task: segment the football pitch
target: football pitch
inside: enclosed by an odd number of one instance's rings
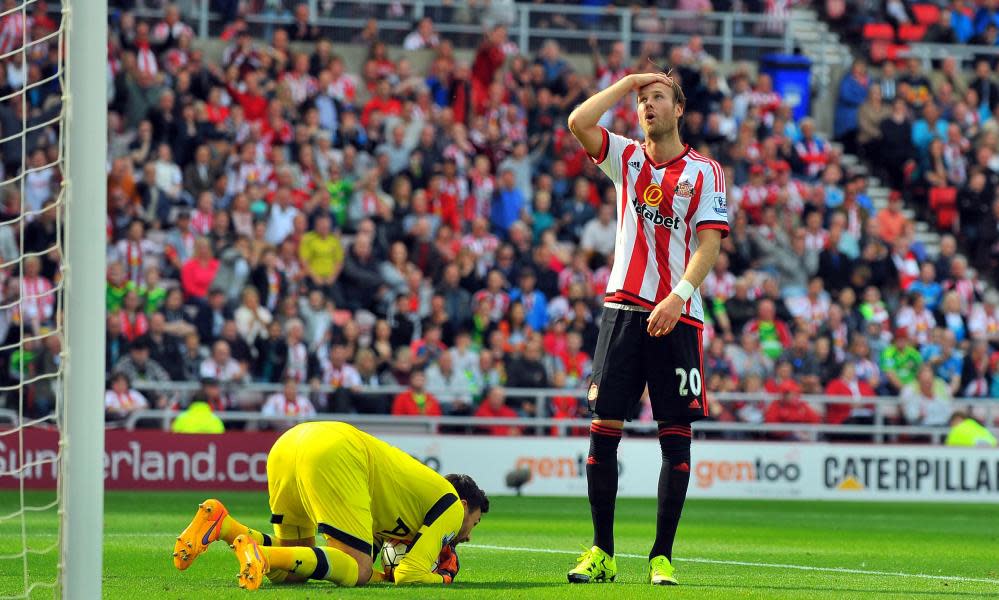
[[[619,573],[617,583],[569,587],[564,576],[591,535],[586,499],[577,498],[495,497],[491,511],[476,530],[471,543],[459,547],[461,571],[453,587],[396,588],[383,584],[360,589],[340,589],[325,581],[296,586],[265,585],[255,594],[261,598],[529,598],[767,598],[999,598],[999,522],[997,506],[962,504],[842,503],[793,501],[727,501],[692,499],[686,506],[675,553],[681,587],[653,588],[645,583],[646,553],[654,532],[655,500],[620,499],[616,530]],[[185,572],[175,571],[170,560],[174,537],[186,524],[204,494],[174,492],[108,493],[106,497],[104,564],[104,597],[118,599],[151,598],[176,599],[244,598],[248,592],[236,588],[236,560],[225,544],[217,544]],[[267,530],[268,514],[265,493],[228,493],[218,495],[243,522]],[[29,515],[27,522],[29,548],[38,549],[56,542],[55,510]],[[21,560],[0,560],[0,598],[23,592]],[[21,524],[18,520],[0,525],[0,557],[21,551]],[[53,555],[29,557],[31,580],[54,578],[56,560]],[[0,516],[18,510],[18,494],[4,491],[0,495]],[[28,493],[29,503],[44,503],[52,494]],[[51,590],[37,590],[32,598],[52,598]]]

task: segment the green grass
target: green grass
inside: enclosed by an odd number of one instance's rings
[[[575,553],[591,536],[586,499],[497,498],[476,532],[473,543],[460,549],[462,569],[454,586],[395,589],[385,584],[362,589],[340,589],[324,581],[300,586],[265,586],[256,593],[261,598],[526,598],[766,598],[993,598],[999,596],[999,525],[995,506],[960,504],[917,504],[691,500],[685,510],[675,551],[681,587],[652,589],[644,583],[647,550],[654,532],[654,500],[620,500],[616,528],[620,575],[614,585],[568,586],[564,572],[574,564]],[[106,498],[104,568],[105,598],[213,599],[246,597],[236,586],[236,563],[227,546],[219,543],[186,572],[174,571],[171,560],[173,537],[186,525],[202,493],[109,493]],[[228,493],[220,495],[235,516],[259,527],[266,526],[268,514],[264,494]],[[52,511],[28,516],[29,547],[38,548],[55,541],[56,515]],[[21,561],[0,561],[0,597],[23,593]],[[20,521],[0,524],[0,556],[20,551]],[[30,556],[31,581],[54,579],[55,555]],[[0,516],[18,508],[17,495],[0,492]],[[795,569],[789,565],[827,569],[857,569],[869,574]],[[42,504],[51,495],[32,492],[28,501]],[[750,566],[711,561],[767,563],[780,566]],[[32,598],[51,598],[51,591],[40,590]]]

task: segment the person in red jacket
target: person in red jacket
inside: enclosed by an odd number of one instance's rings
[[[228,77],[226,84],[226,88],[230,95],[243,109],[246,120],[250,122],[262,121],[266,116],[268,100],[260,88],[258,74],[254,72],[248,72],[244,79],[245,90],[238,89],[238,83],[235,76]]]
[[[519,415],[510,407],[505,403],[505,393],[502,387],[493,387],[488,389],[481,404],[475,414],[476,417],[491,418],[515,418]],[[520,429],[514,426],[500,425],[493,425],[482,428],[491,435],[507,436],[520,434]]]
[[[481,114],[485,103],[487,90],[493,82],[496,73],[504,64],[506,57],[504,47],[507,42],[507,31],[505,26],[499,25],[488,32],[476,52],[471,70],[472,78],[472,101],[476,114]]]
[[[195,241],[194,250],[194,256],[183,264],[180,273],[181,287],[187,299],[201,300],[205,298],[219,268],[219,261],[214,258],[209,240],[205,238],[200,238]]]
[[[441,416],[442,412],[439,402],[433,395],[425,391],[426,377],[422,369],[418,368],[411,371],[410,382],[410,389],[397,395],[394,399],[391,410],[391,415],[410,416]]]
[[[779,397],[770,403],[765,412],[765,423],[797,423],[816,424],[821,421],[819,414],[809,405],[801,399],[799,386],[796,382],[789,380],[782,383],[779,387]],[[794,432],[778,432],[773,436],[783,439],[806,440],[810,438],[805,434]]]
[[[402,110],[402,105],[399,100],[391,96],[391,83],[386,79],[380,79],[376,87],[375,94],[364,106],[360,119],[362,126],[367,127],[370,121],[371,114],[376,111],[380,112],[386,116],[397,116],[401,114]]]
[[[832,424],[842,424],[848,421],[852,423],[872,423],[874,408],[872,404],[859,404],[858,402],[861,398],[874,396],[875,392],[867,382],[857,378],[854,364],[848,362],[843,365],[839,376],[828,383],[824,392],[830,396],[837,396],[852,397],[853,403],[826,404],[826,422]]]

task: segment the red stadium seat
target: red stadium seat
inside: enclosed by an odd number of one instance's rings
[[[921,25],[904,24],[899,26],[898,35],[899,41],[908,42],[915,42],[923,40],[926,34],[927,26]]]
[[[864,39],[871,41],[879,40],[884,41],[895,41],[895,31],[892,25],[888,23],[869,23],[864,26],[862,34]]]
[[[929,195],[929,204],[931,209],[936,216],[936,223],[939,230],[944,231],[952,231],[958,214],[956,203],[957,195],[957,189],[953,187],[945,187],[943,188],[931,188]]]
[[[937,23],[940,17],[940,8],[933,4],[914,4],[910,7],[917,22],[922,25],[927,26]]]

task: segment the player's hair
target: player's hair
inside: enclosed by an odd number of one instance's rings
[[[488,513],[489,509],[489,500],[485,493],[470,476],[462,474],[448,474],[445,477],[454,487],[458,494],[459,498],[466,501],[471,512],[479,508],[483,514]]]
[[[680,84],[673,75],[673,69],[669,65],[656,63],[650,56],[649,61],[668,77],[671,90],[673,91],[675,104],[685,108],[686,101],[686,97]]]

